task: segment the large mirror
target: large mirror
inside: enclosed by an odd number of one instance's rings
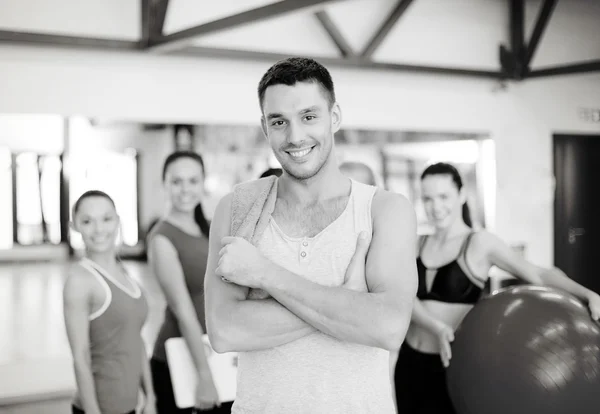
[[[0,119],[0,182],[2,219],[0,223],[0,248],[4,250],[28,246],[60,246],[76,252],[83,247],[79,235],[68,228],[71,205],[87,189],[100,189],[113,196],[122,219],[121,239],[123,252],[126,257],[141,257],[145,254],[144,238],[149,228],[163,213],[165,198],[161,190],[161,166],[166,156],[176,149],[188,149],[202,153],[206,166],[206,195],[204,203],[205,214],[210,220],[218,200],[238,183],[256,178],[267,169],[278,166],[258,125],[239,125],[201,124],[195,125],[151,124],[114,120],[50,116],[2,115]],[[495,199],[495,153],[493,141],[485,133],[369,130],[347,128],[336,133],[336,145],[339,162],[358,161],[372,168],[380,187],[406,195],[414,205],[418,219],[418,232],[425,235],[431,231],[422,207],[419,182],[421,172],[431,163],[441,161],[453,163],[462,174],[474,223],[478,227],[493,227]]]

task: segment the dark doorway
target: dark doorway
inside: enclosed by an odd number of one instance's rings
[[[554,204],[554,264],[579,283],[596,292],[600,292],[600,274],[597,267],[599,261],[595,260],[600,254],[600,206],[597,195],[600,187],[600,136],[582,135],[562,135],[554,135],[554,172],[556,180],[556,192]]]

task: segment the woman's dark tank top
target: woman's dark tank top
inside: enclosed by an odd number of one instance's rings
[[[437,268],[429,268],[423,263],[421,254],[427,238],[428,237],[424,237],[418,252],[417,265],[419,283],[417,297],[420,300],[431,300],[450,303],[474,304],[478,302],[482,294],[484,281],[476,281],[482,285],[475,284],[473,276],[470,277],[460,265],[458,259],[462,256],[465,264],[468,268],[468,263],[466,259],[466,253],[469,243],[474,232],[470,232],[465,238],[458,255],[455,259],[448,263]],[[435,269],[436,273],[431,287],[428,291],[426,283],[426,271]],[[474,274],[469,268],[470,275]]]
[[[161,235],[169,240],[177,252],[184,275],[186,285],[195,309],[198,320],[204,332],[206,333],[204,289],[204,281],[208,255],[208,238],[204,236],[195,236],[187,233],[167,221],[162,220],[155,225],[149,236],[149,240],[157,235]],[[156,340],[153,352],[153,358],[166,362],[165,343],[169,338],[182,336],[181,334],[176,316],[167,304],[163,322]]]

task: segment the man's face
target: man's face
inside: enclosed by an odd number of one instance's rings
[[[285,171],[291,176],[299,180],[305,180],[314,176],[319,172],[329,159],[333,145],[333,134],[339,130],[341,118],[339,107],[336,103],[330,108],[329,102],[323,88],[317,82],[298,82],[291,86],[281,84],[268,87],[265,92],[263,102],[263,117],[262,121],[263,129],[275,156]]]

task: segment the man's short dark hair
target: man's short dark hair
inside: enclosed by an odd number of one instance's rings
[[[319,84],[326,95],[330,108],[336,101],[333,81],[329,72],[325,67],[313,59],[298,57],[292,57],[280,61],[271,66],[263,76],[259,83],[258,90],[259,103],[262,109],[265,92],[268,87],[280,84],[292,86],[299,82],[311,82]]]

